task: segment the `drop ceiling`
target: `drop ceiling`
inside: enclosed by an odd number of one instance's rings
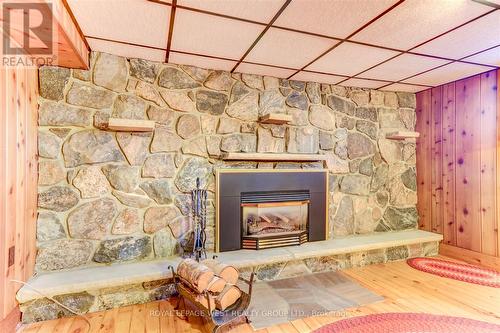
[[[193,65],[200,67],[302,80],[385,90],[416,92],[451,81],[500,67],[500,6],[495,0],[238,0],[66,0],[92,50],[162,62]]]

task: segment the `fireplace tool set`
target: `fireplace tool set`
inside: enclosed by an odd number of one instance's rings
[[[208,319],[213,333],[221,332],[223,326],[242,321],[248,322],[246,313],[250,304],[254,274],[252,272],[248,280],[240,276],[238,270],[231,266],[218,262],[215,256],[208,260],[201,260],[207,258],[206,250],[207,190],[200,188],[200,178],[196,179],[196,188],[191,193],[191,214],[193,221],[194,229],[189,240],[183,246],[185,253],[185,257],[191,257],[188,259],[184,259],[179,265],[176,272],[173,266],[168,267],[172,272],[175,288],[179,296],[179,301],[174,309],[179,310],[181,302],[186,306],[185,299],[190,301],[204,317]],[[235,285],[238,280],[248,284],[248,291],[244,291]],[[227,275],[228,270],[233,273]],[[190,318],[186,314],[185,319]]]
[[[192,251],[190,254],[198,261],[203,258],[206,259],[206,220],[207,194],[207,190],[203,189],[200,189],[200,180],[198,177],[196,180],[196,189],[193,190],[191,194],[192,211],[192,215],[194,230],[192,236]]]

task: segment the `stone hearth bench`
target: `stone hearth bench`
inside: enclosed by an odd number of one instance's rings
[[[260,251],[246,250],[218,253],[218,260],[238,267],[244,275],[254,271],[258,280],[272,280],[316,272],[336,270],[404,259],[411,257],[437,255],[439,241],[443,240],[441,235],[419,230],[390,232],[366,235],[360,235],[343,238],[307,243],[300,246],[261,250]],[[30,279],[29,284],[38,291],[82,313],[93,312],[133,304],[138,304],[170,297],[174,292],[168,265],[178,266],[179,258],[171,258],[159,261],[128,263],[90,267],[72,270],[41,274]],[[47,320],[70,315],[72,314],[35,292],[28,286],[23,286],[16,295],[20,304],[24,323]]]

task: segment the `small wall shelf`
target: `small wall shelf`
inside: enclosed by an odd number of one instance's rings
[[[292,121],[293,119],[294,118],[290,115],[277,113],[271,113],[260,117],[259,120],[260,123],[269,124],[278,124],[276,125],[286,124]]]
[[[121,131],[149,132],[153,131],[155,127],[155,122],[150,120],[125,119],[117,118],[109,118],[108,128],[112,130]]]
[[[223,153],[222,158],[224,160],[254,161],[322,161],[326,160],[326,156],[317,154],[298,154],[276,153]]]
[[[397,140],[401,140],[414,138],[418,138],[420,135],[420,133],[418,132],[406,131],[394,131],[396,132],[391,132],[386,134],[386,138],[388,139]]]

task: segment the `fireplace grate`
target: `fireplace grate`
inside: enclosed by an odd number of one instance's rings
[[[293,246],[300,245],[308,241],[308,234],[306,230],[297,232],[274,234],[268,234],[264,236],[242,236],[242,248],[247,249],[256,250],[272,248],[288,246]]]

